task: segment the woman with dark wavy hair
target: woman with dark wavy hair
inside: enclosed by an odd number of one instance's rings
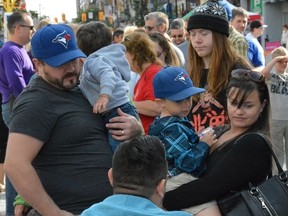
[[[266,86],[264,77],[261,73],[243,69],[237,69],[232,71],[230,80],[227,85],[226,93],[227,101],[227,113],[230,121],[230,125],[225,125],[214,127],[215,132],[218,140],[210,149],[210,154],[206,162],[207,168],[205,172],[197,179],[181,186],[174,190],[166,193],[163,204],[166,209],[171,210],[183,209],[205,203],[213,200],[217,201],[233,192],[241,191],[243,189],[249,189],[249,183],[257,185],[265,180],[271,171],[271,153],[266,141],[259,133],[268,134],[269,130],[269,95],[267,86]]]

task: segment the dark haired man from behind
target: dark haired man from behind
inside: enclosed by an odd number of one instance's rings
[[[113,195],[107,198],[102,203],[95,204],[81,214],[81,216],[91,216],[95,215],[100,216],[125,215],[130,216],[180,216],[191,216],[190,214],[183,212],[176,211],[168,212],[163,210],[159,207],[162,203],[165,191],[167,172],[167,164],[165,156],[164,144],[157,137],[149,136],[140,136],[125,142],[119,145],[114,154],[112,164],[112,168],[109,170],[108,175],[110,182],[113,187]]]

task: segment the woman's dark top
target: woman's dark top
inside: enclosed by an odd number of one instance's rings
[[[207,91],[199,94],[199,101],[193,101],[192,107],[190,113],[188,114],[188,118],[191,122],[195,130],[198,131],[202,126],[207,127],[213,127],[229,123],[228,117],[226,111],[226,98],[225,87],[222,91],[217,94],[217,96],[213,97],[212,94]],[[207,84],[209,69],[203,69],[203,76],[201,79],[200,86],[196,87],[207,88]],[[231,71],[235,69],[243,68],[244,69],[248,69],[247,67],[239,63],[235,63]],[[230,75],[229,77],[228,79],[230,79]]]
[[[163,202],[164,208],[168,210],[177,210],[205,203],[214,200],[218,200],[224,197],[233,191],[239,191],[248,187],[250,181],[253,184],[258,184],[265,180],[271,169],[271,156],[270,151],[264,139],[260,136],[256,134],[248,134],[243,137],[239,136],[222,144],[221,146],[211,153],[207,160],[207,171],[198,179],[183,185],[172,191],[166,193]]]

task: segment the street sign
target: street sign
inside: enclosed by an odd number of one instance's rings
[[[262,0],[251,0],[251,8],[252,12],[259,13],[257,14],[263,15],[263,4]]]

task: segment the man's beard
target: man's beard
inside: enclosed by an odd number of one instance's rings
[[[70,90],[74,88],[78,85],[79,79],[80,74],[76,72],[70,73],[67,74],[60,79],[51,78],[51,77],[48,73],[44,71],[45,76],[45,80],[50,84],[57,88],[64,90]],[[76,77],[76,79],[70,80],[69,81],[65,83],[65,79],[68,79],[72,77]]]

